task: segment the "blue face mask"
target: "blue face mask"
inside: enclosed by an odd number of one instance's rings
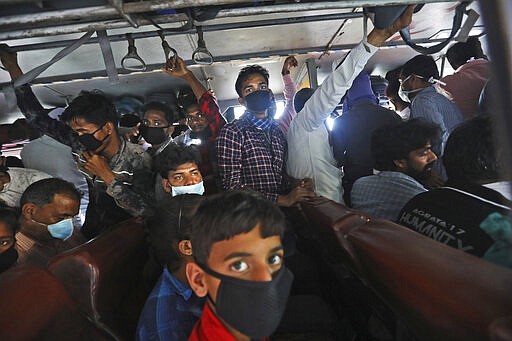
[[[194,194],[203,195],[205,191],[204,188],[203,181],[193,185],[185,186],[172,186],[171,191],[172,189],[172,193],[171,193],[173,197],[178,195],[187,194]]]
[[[51,236],[58,239],[65,240],[69,238],[73,233],[73,229],[74,229],[73,225],[72,218],[68,218],[70,219],[65,219],[57,223],[48,225],[47,228]]]

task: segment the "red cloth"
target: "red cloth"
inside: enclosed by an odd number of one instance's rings
[[[465,120],[475,116],[478,112],[478,105],[480,94],[490,75],[490,62],[484,59],[476,59],[468,62],[457,69],[454,74],[442,78],[441,81],[445,82],[447,86],[442,86],[442,88],[450,93],[453,101],[461,111]]]
[[[213,312],[210,308],[208,302],[204,306],[203,312],[201,318],[196,323],[188,340],[191,341],[220,341],[218,340],[227,341],[237,341],[228,331]],[[268,341],[270,338],[265,338],[261,341]]]
[[[207,91],[201,96],[198,102],[199,109],[201,113],[205,114],[208,121],[211,132],[210,141],[214,142],[218,135],[221,129],[225,124],[226,122],[222,116],[216,99],[211,92]]]

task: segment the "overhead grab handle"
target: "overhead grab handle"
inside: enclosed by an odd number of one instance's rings
[[[443,41],[435,45],[428,47],[426,47],[413,43],[411,37],[409,27],[404,28],[400,30],[400,34],[405,43],[418,52],[425,54],[434,54],[439,52],[445,47],[449,44],[449,43],[455,36],[461,27],[464,15],[467,7],[471,1],[465,1],[467,2],[462,2],[456,7],[455,12],[453,19],[452,28],[449,37]]]
[[[162,43],[161,43],[165,56],[165,62],[166,64],[168,60],[177,57],[177,51],[169,45],[165,38],[163,30],[158,30],[157,33],[161,39],[162,41]]]
[[[198,45],[197,49],[193,52],[192,58],[195,63],[201,65],[209,65],[213,64],[214,60],[212,55],[208,49],[207,48],[205,42],[203,38],[203,34],[202,27],[200,26],[196,26],[197,33],[198,35],[198,39],[197,43]]]
[[[122,67],[126,70],[133,71],[145,71],[147,68],[145,63],[143,59],[137,54],[137,50],[135,46],[135,41],[131,33],[126,33],[126,38],[128,42],[128,52],[123,58],[121,62]]]

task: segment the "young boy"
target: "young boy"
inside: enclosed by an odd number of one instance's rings
[[[193,253],[196,263],[187,263],[186,274],[191,287],[198,297],[208,297],[201,319],[196,323],[189,340],[221,340],[242,341],[266,338],[276,330],[284,311],[293,279],[293,274],[282,264],[283,254],[281,239],[284,229],[284,217],[275,204],[263,198],[260,194],[252,192],[231,191],[209,197],[199,207],[194,218],[191,238]]]
[[[149,231],[152,254],[163,268],[162,274],[153,289],[147,300],[139,319],[136,338],[141,341],[149,340],[186,341],[200,315],[204,304],[204,299],[197,297],[192,291],[188,283],[185,272],[186,264],[193,261],[189,233],[191,225],[190,221],[197,207],[204,197],[199,195],[191,194],[184,194],[171,198],[158,208],[155,215],[146,221],[146,225]]]

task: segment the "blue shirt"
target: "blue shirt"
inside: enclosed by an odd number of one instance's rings
[[[168,271],[165,267],[163,272],[152,291],[147,300],[139,318],[136,335],[136,340],[157,340],[176,341],[187,340],[196,322],[200,318],[204,303],[204,299],[198,298],[193,292],[189,285],[181,282]]]
[[[440,157],[444,151],[444,148],[449,135],[454,129],[458,125],[463,122],[462,114],[456,105],[443,95],[437,92],[432,85],[421,90],[413,99],[411,105],[411,119],[420,117],[432,123],[436,124],[440,127],[442,140],[441,150],[436,151],[437,156]]]
[[[408,201],[418,194],[427,191],[422,185],[413,178],[401,172],[383,171],[376,175],[369,176],[360,178],[354,183],[351,194],[352,208],[363,211],[375,218],[380,218],[394,221],[398,218],[398,214]]]

